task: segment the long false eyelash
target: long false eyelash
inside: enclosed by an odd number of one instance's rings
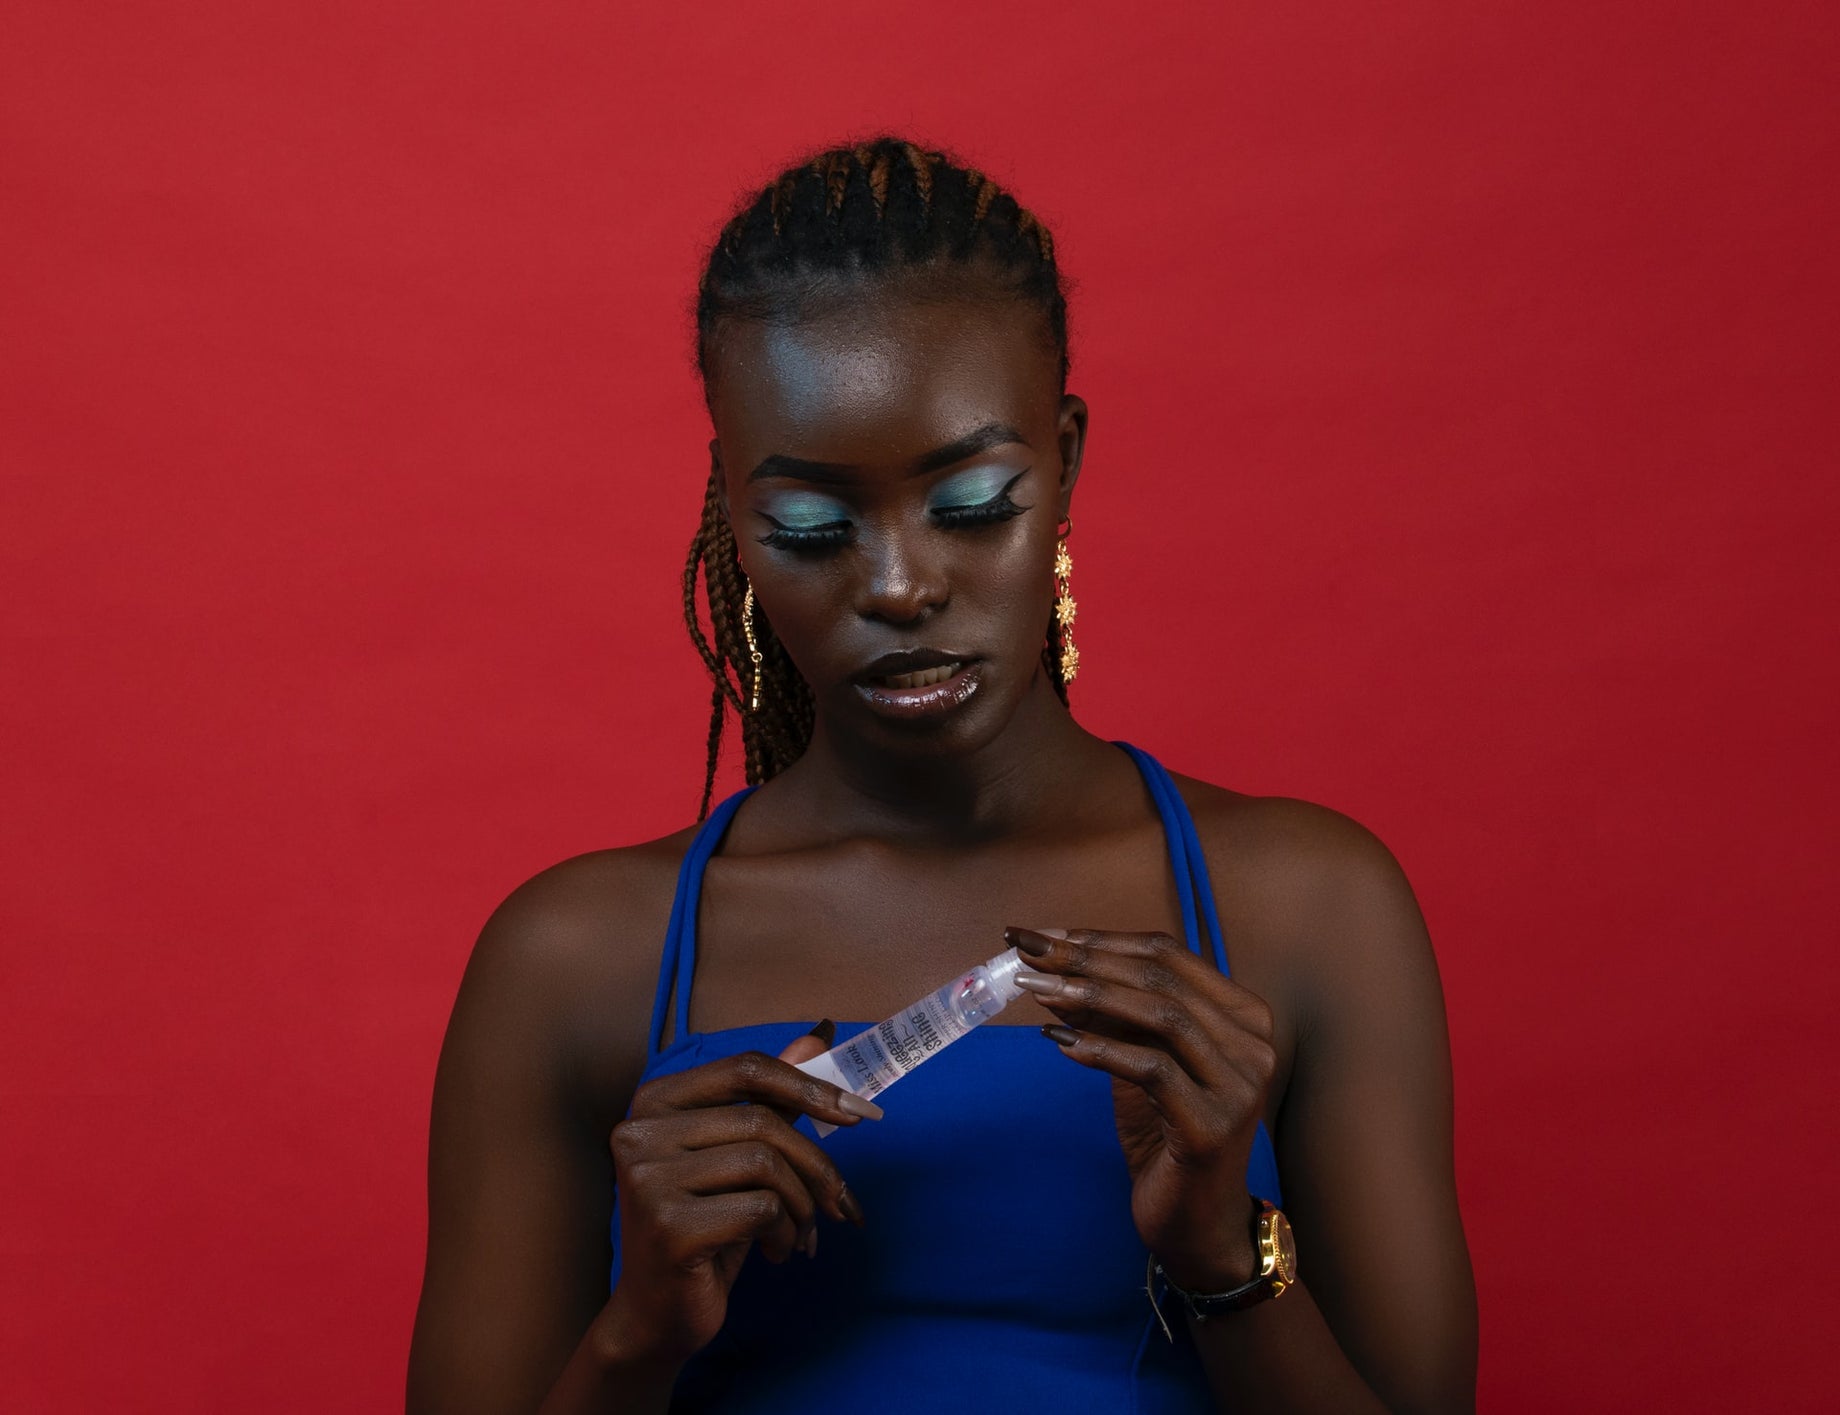
[[[1025,474],[1026,470],[1010,480],[995,497],[988,501],[973,506],[940,508],[932,513],[941,524],[950,527],[994,524],[1007,520],[1029,509],[1012,501],[1008,493]]]
[[[955,508],[944,508],[933,513],[942,525],[949,527],[957,527],[992,524],[1005,521],[1031,508],[1012,502],[1005,494],[990,501],[973,507]]]
[[[833,549],[843,544],[848,539],[851,528],[850,522],[837,522],[813,529],[795,529],[784,526],[768,516],[776,528],[766,535],[758,538],[759,543],[778,549],[809,552]]]

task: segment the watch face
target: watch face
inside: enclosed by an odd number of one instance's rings
[[[1297,1268],[1296,1251],[1291,1226],[1282,1213],[1275,1213],[1272,1218],[1273,1237],[1276,1254],[1276,1267],[1279,1275],[1288,1283],[1295,1280]]]

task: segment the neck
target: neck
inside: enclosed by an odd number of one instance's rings
[[[825,836],[865,835],[958,846],[1037,829],[1069,814],[1090,774],[1119,754],[1113,746],[1083,729],[1062,704],[1045,675],[1040,675],[1000,734],[974,752],[957,755],[897,754],[830,729],[820,716],[807,752],[779,778],[786,803],[805,821],[821,822]]]

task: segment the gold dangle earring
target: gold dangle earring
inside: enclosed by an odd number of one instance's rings
[[[750,584],[747,589],[742,609],[742,624],[750,661],[752,678],[750,712],[758,712],[760,705],[760,690],[763,656],[758,647],[753,623],[754,593]]]
[[[1071,532],[1071,521],[1068,517],[1057,532],[1059,538],[1053,572],[1056,580],[1055,616],[1060,627],[1061,650],[1060,661],[1061,676],[1064,683],[1072,683],[1078,671],[1079,655],[1072,636],[1072,628],[1076,615],[1077,606],[1070,590],[1071,561],[1066,541]]]

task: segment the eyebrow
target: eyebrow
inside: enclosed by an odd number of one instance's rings
[[[913,464],[913,473],[917,475],[939,470],[998,446],[1010,443],[1027,444],[1027,439],[1016,429],[1006,424],[992,422],[923,455]],[[747,476],[748,483],[765,478],[788,478],[822,483],[844,481],[855,468],[848,464],[830,463],[799,458],[781,454],[772,454],[762,460]]]

